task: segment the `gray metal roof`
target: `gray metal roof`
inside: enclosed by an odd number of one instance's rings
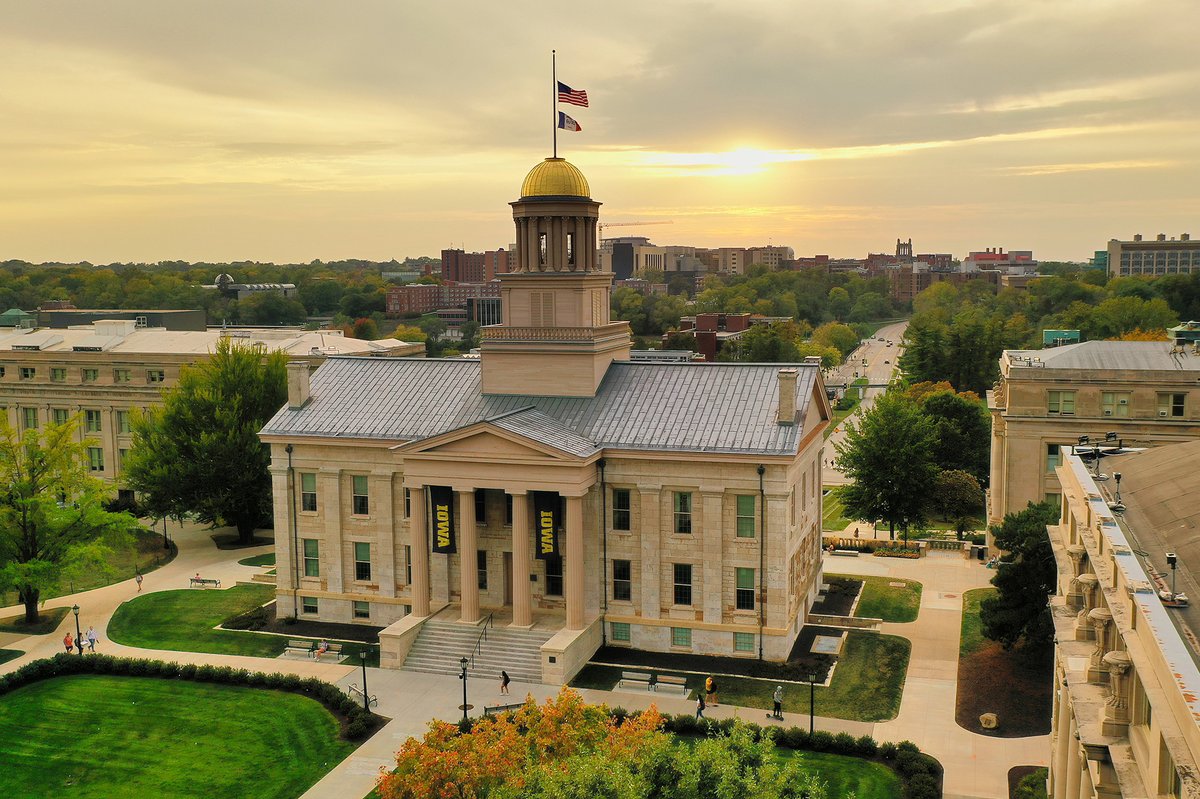
[[[594,397],[552,397],[528,395],[483,395],[480,391],[480,363],[474,360],[331,357],[311,375],[311,400],[301,409],[282,408],[263,428],[263,435],[369,438],[400,442],[424,439],[486,420],[570,452],[582,453],[586,448],[643,449],[783,455],[796,453],[819,367],[809,364],[612,363]],[[797,425],[777,425],[778,371],[784,366],[797,369]]]
[[[1190,348],[1184,348],[1185,353],[1173,355],[1171,342],[1102,341],[1096,340],[1039,350],[1006,350],[1012,367],[1027,367],[1029,363],[1011,362],[1015,359],[1040,359],[1044,369],[1097,370],[1193,371],[1200,370],[1200,355],[1192,354]]]

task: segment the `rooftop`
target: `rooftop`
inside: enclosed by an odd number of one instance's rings
[[[1010,369],[1026,367],[1052,369],[1081,370],[1191,371],[1200,371],[1200,356],[1185,348],[1180,352],[1172,352],[1171,342],[1117,341],[1104,341],[1096,340],[1039,350],[1006,350],[1003,357],[1004,364]]]

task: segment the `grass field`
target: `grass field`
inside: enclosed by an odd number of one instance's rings
[[[196,795],[264,799],[295,799],[355,748],[339,738],[337,720],[315,700],[294,694],[239,687],[147,678],[83,675],[37,682],[0,698],[0,751],[4,752],[4,792],[6,796],[56,797],[68,794],[192,799]]]
[[[273,599],[276,590],[270,585],[243,585],[225,590],[207,590],[185,589],[157,592],[136,597],[120,606],[108,624],[108,637],[117,643],[144,648],[277,658],[284,650],[289,636],[241,631],[211,629],[226,620],[254,609]],[[354,664],[358,662],[358,651],[365,645],[345,643],[343,652]],[[378,665],[378,647],[368,646],[368,665]]]
[[[841,487],[831,487],[823,497],[822,506],[822,530],[827,531],[840,532],[856,521],[844,515],[844,508],[841,498]]]
[[[901,782],[896,773],[882,764],[848,756],[826,753],[808,752],[777,748],[776,753],[781,760],[796,760],[807,770],[816,772],[827,785],[827,797],[846,797],[853,793],[856,799],[899,799],[902,794]]]
[[[920,582],[895,578],[849,575],[826,574],[826,577],[842,577],[863,582],[862,594],[854,614],[856,617],[881,619],[885,621],[902,623],[916,621],[919,609],[922,587]],[[892,583],[904,583],[903,587],[890,585]]]
[[[960,643],[960,657],[966,657],[980,650],[990,643],[982,634],[982,626],[979,615],[981,602],[985,598],[996,593],[996,589],[988,587],[970,590],[963,594],[963,612]]]
[[[49,609],[41,609],[39,613],[39,621],[32,625],[26,625],[24,612],[17,615],[0,619],[0,632],[14,633],[28,635],[43,635],[53,632],[71,609],[64,607]]]
[[[23,651],[11,649],[0,649],[0,664],[7,662],[20,656],[25,653]]]
[[[265,553],[263,554],[242,559],[237,562],[241,565],[258,567],[260,566],[275,565],[275,553]]]

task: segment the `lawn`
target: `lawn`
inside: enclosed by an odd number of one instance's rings
[[[898,712],[911,648],[910,642],[902,637],[863,632],[849,632],[830,687],[815,687],[815,714],[826,717],[875,722],[893,719]],[[743,677],[721,676],[718,681],[720,703],[768,710],[772,708],[772,695],[777,681]],[[622,666],[587,665],[571,683],[575,687],[611,690],[619,679]],[[808,714],[809,693],[807,684],[787,684],[784,693],[784,711]],[[687,674],[688,687],[694,691],[703,689],[704,675]]]
[[[81,675],[37,682],[0,698],[0,751],[4,752],[4,786],[6,796],[54,797],[77,792],[92,796],[191,797],[199,795],[264,799],[294,799],[354,750],[354,745],[339,739],[338,721],[316,701],[303,696],[261,689],[148,678]]]
[[[226,590],[183,589],[145,594],[122,604],[109,622],[108,635],[114,642],[142,648],[252,656],[273,658],[283,653],[288,637],[301,637],[231,630],[214,630],[215,626],[267,603],[274,598],[275,588],[268,585],[242,585]],[[354,663],[358,662],[358,652],[365,645],[345,643],[343,652]],[[377,665],[378,651],[376,646],[368,646],[368,665]]]
[[[922,588],[921,582],[896,578],[826,574],[826,577],[841,577],[863,582],[862,594],[854,614],[857,617],[881,619],[886,622],[897,622],[902,623],[915,621],[918,614]],[[891,583],[902,583],[902,586],[895,586]]]
[[[822,530],[840,532],[858,520],[846,517],[841,497],[842,487],[830,487],[823,496],[822,511]]]
[[[12,660],[24,654],[23,651],[12,649],[0,649],[0,665],[10,660]]]
[[[796,760],[807,770],[817,772],[822,780],[827,783],[827,797],[845,797],[852,794],[858,799],[899,799],[903,793],[899,776],[887,767],[879,763],[842,755],[777,748],[776,753],[781,760]]]
[[[985,598],[996,593],[996,589],[988,587],[970,590],[963,594],[963,612],[960,643],[960,658],[968,656],[983,648],[989,641],[983,637],[981,620],[979,615],[981,602]]]
[[[241,565],[255,567],[266,566],[271,566],[275,565],[275,553],[265,553],[263,554],[242,559],[237,562]]]
[[[51,609],[42,609],[39,613],[39,620],[31,625],[26,625],[24,612],[17,615],[0,619],[0,632],[14,633],[28,635],[42,635],[52,633],[71,609],[67,607],[60,607]]]

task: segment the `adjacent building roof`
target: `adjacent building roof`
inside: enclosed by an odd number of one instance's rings
[[[1087,370],[1195,371],[1200,371],[1200,356],[1185,348],[1183,353],[1173,353],[1171,342],[1099,341],[1089,341],[1041,350],[1009,350],[1004,353],[1010,367],[1038,367],[1052,369]]]
[[[594,397],[551,397],[535,395],[483,395],[480,388],[481,365],[478,361],[395,358],[361,359],[332,357],[311,375],[311,400],[301,409],[282,408],[264,427],[262,435],[370,438],[397,442],[416,441],[490,419],[492,423],[581,456],[600,448],[787,455],[797,452],[819,367],[809,364],[689,364],[613,362]],[[784,366],[798,370],[796,394],[797,424],[778,425],[778,372]]]

